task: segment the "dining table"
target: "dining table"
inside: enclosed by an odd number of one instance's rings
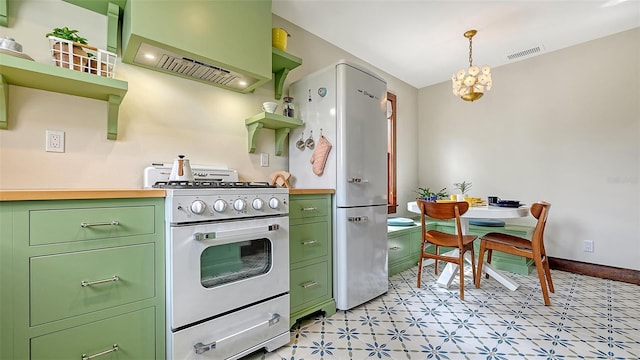
[[[530,210],[529,206],[523,205],[516,207],[507,207],[483,205],[477,206],[470,206],[466,212],[460,216],[461,229],[463,234],[468,234],[469,230],[469,219],[506,219],[527,217]],[[519,286],[519,284],[502,272],[497,270],[490,264],[485,262],[483,265],[483,272],[493,278],[511,291],[515,291]],[[456,275],[458,270],[458,265],[453,263],[447,263],[437,280],[438,286],[446,288],[450,286]],[[407,210],[411,212],[420,214],[421,212],[416,201],[412,201],[407,203]],[[454,249],[446,254],[450,256],[458,256],[458,249]],[[464,259],[471,264],[471,256],[468,252]],[[477,274],[477,276],[482,276],[482,274]]]

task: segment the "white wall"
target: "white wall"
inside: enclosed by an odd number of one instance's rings
[[[484,197],[491,195],[531,203],[543,199],[552,203],[546,236],[546,243],[550,256],[618,267],[640,270],[640,101],[640,27],[632,30],[519,62],[493,69],[494,88],[478,101],[470,104],[452,95],[449,81],[419,90],[419,185],[434,188],[446,187],[452,192],[454,182],[465,180],[474,183],[469,195]],[[595,253],[583,253],[583,240],[594,240]]]
[[[273,83],[269,82],[252,94],[241,94],[196,82],[122,63],[118,60],[115,78],[127,81],[129,89],[120,107],[118,140],[106,140],[107,102],[13,86],[9,86],[9,130],[0,130],[0,189],[105,188],[141,188],[143,168],[154,162],[170,162],[179,154],[186,154],[193,164],[221,164],[238,170],[242,180],[266,181],[271,172],[288,169],[288,156],[275,156],[274,130],[263,129],[258,136],[256,154],[248,154],[247,133],[244,120],[260,111],[260,103],[273,100]],[[77,30],[95,46],[106,49],[106,16],[58,0],[11,1],[9,9],[9,28],[0,27],[0,36],[12,37],[22,44],[24,52],[39,62],[49,63],[48,42],[44,35],[55,27],[67,26]],[[284,89],[294,80],[343,58],[358,60],[341,50],[275,16],[273,26],[283,26],[292,33],[288,51],[304,59],[303,65],[290,73]],[[390,90],[398,95],[399,111],[413,129],[405,132],[413,135],[417,126],[417,90],[360,61],[387,78]],[[45,153],[45,133],[46,129],[66,131],[66,153]],[[414,158],[413,163],[405,162],[404,168],[414,183],[418,176]],[[270,167],[259,167],[260,152],[269,153]],[[415,140],[399,152],[410,153]]]

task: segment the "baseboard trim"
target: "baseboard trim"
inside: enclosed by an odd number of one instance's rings
[[[613,267],[564,259],[549,257],[549,264],[550,268],[563,271],[607,279],[640,285],[640,271],[636,270]]]

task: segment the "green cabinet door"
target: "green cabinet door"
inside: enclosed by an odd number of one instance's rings
[[[31,359],[44,360],[63,359],[67,360],[98,359],[131,360],[156,359],[155,330],[154,321],[156,316],[154,307],[145,309],[76,327],[37,337],[31,339]]]
[[[329,246],[328,242],[330,238],[326,220],[325,222],[318,222],[293,225],[290,226],[290,256],[291,262],[296,262],[303,261],[320,257],[327,257]]]
[[[32,326],[65,318],[154,297],[154,276],[155,272],[154,261],[154,244],[139,245],[36,257],[30,258],[30,279],[31,311],[30,322]]]
[[[332,281],[329,277],[330,272],[328,268],[328,262],[325,261],[300,268],[291,273],[290,280],[291,309],[294,311],[308,303],[330,296],[331,292],[329,285]]]

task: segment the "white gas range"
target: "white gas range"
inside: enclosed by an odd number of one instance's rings
[[[271,186],[267,183],[238,181],[237,172],[231,170],[192,166],[195,182],[167,181],[171,167],[163,164],[145,168],[145,187],[164,188],[167,194],[165,202],[167,316],[167,359],[235,359],[262,348],[271,351],[289,342],[289,225],[288,212],[289,200],[288,189]]]

